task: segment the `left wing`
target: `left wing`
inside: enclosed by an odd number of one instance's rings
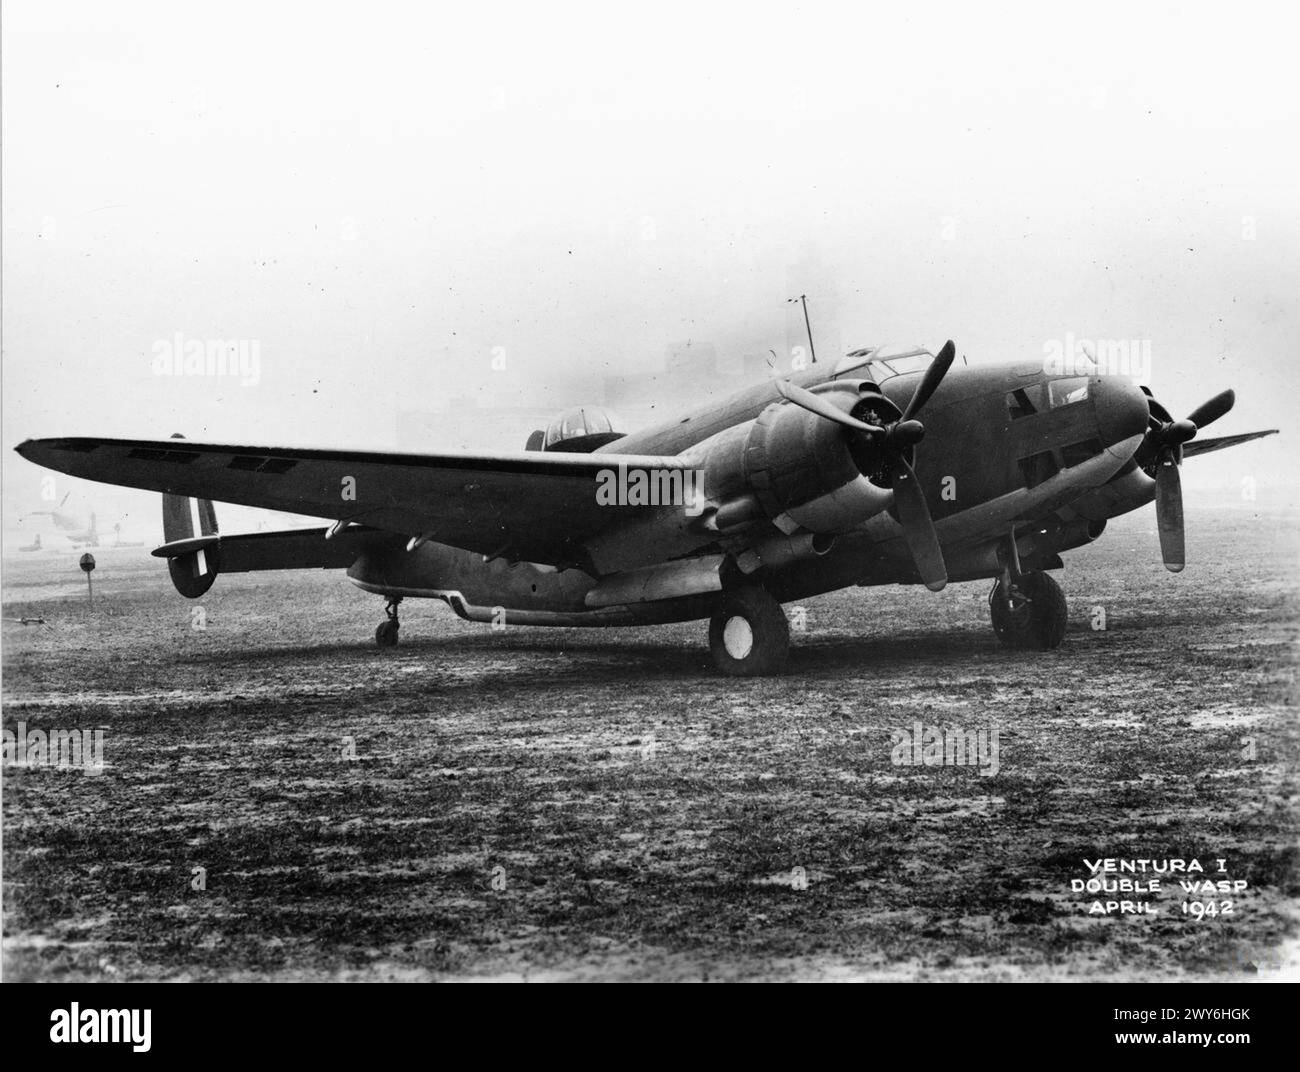
[[[30,439],[15,449],[30,461],[74,476],[122,486],[362,524],[411,537],[420,537],[495,557],[506,557],[565,567],[590,565],[584,544],[612,527],[678,507],[606,505],[597,502],[598,473],[619,469],[685,470],[691,467],[680,457],[532,452],[473,455],[421,454],[200,443],[185,439],[131,440],[96,438]]]

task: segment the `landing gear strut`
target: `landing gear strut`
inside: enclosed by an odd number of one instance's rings
[[[748,584],[725,593],[720,608],[711,618],[709,633],[710,648],[718,669],[730,676],[763,676],[779,673],[783,667],[789,650],[789,630],[787,620],[779,602],[764,589],[755,585]]]
[[[401,596],[389,598],[385,603],[386,620],[380,623],[375,632],[376,643],[381,647],[397,646],[400,625],[398,615],[398,607],[401,601]]]
[[[1050,650],[1059,646],[1064,638],[1067,621],[1067,605],[1065,596],[1058,584],[1045,572],[1032,572],[1014,575],[1008,572],[997,582],[989,596],[990,613],[994,630],[1000,641],[1008,646],[1025,649]]]

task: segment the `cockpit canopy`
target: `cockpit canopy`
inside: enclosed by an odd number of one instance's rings
[[[878,346],[854,350],[839,361],[835,368],[835,376],[842,377],[853,371],[861,376],[868,375],[878,384],[893,376],[922,371],[932,363],[934,355],[920,347],[890,346]]]
[[[617,431],[617,422],[608,411],[596,406],[579,406],[565,411],[550,423],[544,434],[541,450],[586,453],[622,437],[625,433]]]

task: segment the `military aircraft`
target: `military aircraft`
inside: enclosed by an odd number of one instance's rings
[[[386,616],[374,634],[381,647],[398,643],[398,604],[407,597],[440,598],[467,620],[512,625],[589,626],[640,625],[708,618],[712,657],[723,674],[746,676],[777,673],[786,662],[790,631],[781,604],[849,586],[919,583],[936,592],[950,581],[995,580],[989,599],[992,626],[1003,643],[1045,650],[1061,644],[1066,628],[1066,597],[1047,571],[1063,568],[1061,554],[1100,537],[1108,519],[1156,501],[1160,547],[1168,570],[1185,566],[1180,467],[1183,459],[1271,434],[1275,429],[1211,439],[1194,438],[1234,406],[1228,390],[1177,420],[1146,390],[1118,376],[1051,370],[1044,361],[955,368],[952,341],[938,351],[873,347],[752,386],[639,432],[620,434],[599,409],[575,408],[531,436],[526,451],[488,454],[419,454],[162,440],[63,438],[28,440],[15,449],[32,462],[79,477],[163,493],[164,544],[152,553],[167,560],[174,586],[190,599],[204,595],[219,573],[298,568],[343,568],[354,585],[385,598]],[[331,519],[329,528],[220,536],[212,500]]]
[[[92,512],[89,516],[89,524],[84,523],[74,514],[65,513],[62,509],[70,496],[71,492],[65,494],[57,507],[51,510],[32,511],[25,515],[22,520],[32,517],[43,516],[50,517],[55,527],[63,532],[74,546],[98,546],[98,535],[96,525],[96,515]]]
[[[70,531],[65,534],[74,547],[85,546],[98,547],[99,543],[96,515],[93,511],[89,518],[89,525],[83,531]]]

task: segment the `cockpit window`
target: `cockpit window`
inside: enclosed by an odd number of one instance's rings
[[[859,350],[849,354],[838,361],[835,368],[835,376],[841,376],[867,365],[870,361],[870,351]]]
[[[922,349],[893,346],[881,346],[852,351],[838,362],[835,368],[835,375],[841,377],[870,365],[868,374],[878,381],[891,376],[918,371],[928,367],[934,356]]]
[[[1025,387],[1016,389],[1007,395],[1008,410],[1012,419],[1017,419],[1035,414],[1044,408],[1043,397],[1043,388],[1041,384],[1030,384]]]
[[[896,358],[886,359],[883,363],[896,374],[903,374],[922,370],[928,367],[934,359],[928,354],[917,354]]]
[[[1086,400],[1088,396],[1088,379],[1084,377],[1069,378],[1052,380],[1048,383],[1050,408],[1055,408]]]
[[[613,430],[609,418],[603,411],[596,409],[583,409],[586,427],[586,435],[611,432]]]

